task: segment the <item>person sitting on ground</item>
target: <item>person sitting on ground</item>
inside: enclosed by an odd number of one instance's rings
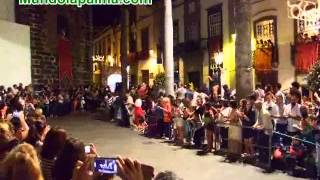
[[[14,148],[6,157],[2,162],[1,164],[1,168],[0,168],[3,172],[4,178],[5,176],[7,180],[17,180],[21,179],[32,180],[43,180],[42,172],[41,172],[39,159],[35,150],[31,145],[26,143],[22,143]]]
[[[293,175],[294,170],[297,165],[302,165],[303,161],[304,151],[304,147],[301,143],[299,139],[296,139],[300,137],[298,136],[294,136],[292,140],[292,142],[289,148],[289,154],[286,158],[286,162],[287,170],[289,175]]]
[[[141,99],[137,99],[135,102],[134,115],[134,123],[138,131],[142,133],[144,129],[145,115],[145,113],[142,108],[142,101]]]

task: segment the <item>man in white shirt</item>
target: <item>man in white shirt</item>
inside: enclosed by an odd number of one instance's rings
[[[286,133],[287,129],[287,120],[288,119],[284,118],[284,108],[285,110],[284,98],[281,94],[277,94],[276,97],[276,106],[275,110],[276,114],[272,114],[272,118],[274,119],[275,123],[275,130],[281,133]]]
[[[176,91],[176,95],[177,99],[182,100],[185,98],[185,95],[187,91],[183,84],[181,83],[180,82],[179,87]]]
[[[272,121],[270,113],[271,109],[268,110],[263,107],[263,105],[262,101],[257,100],[255,104],[256,114],[256,123],[252,126],[258,131],[257,140],[258,147],[259,157],[258,156],[260,162],[267,163],[270,156],[268,151],[268,147],[271,145],[269,143],[270,135],[272,135]]]
[[[285,101],[285,95],[281,90],[282,85],[279,83],[278,83],[275,85],[274,85],[273,89],[274,87],[274,92],[275,96],[282,96]]]
[[[269,111],[271,116],[275,116],[277,114],[276,109],[276,105],[273,100],[273,95],[269,92],[265,94],[265,100],[263,104],[263,109],[267,110]]]
[[[284,116],[287,117],[288,117],[288,125],[287,129],[289,137],[290,136],[294,136],[298,134],[299,133],[299,129],[298,129],[301,118],[300,106],[302,106],[298,103],[301,96],[299,91],[295,90],[291,90],[290,95],[290,97],[291,103],[285,106],[284,112]]]
[[[271,116],[269,111],[263,107],[262,103],[263,102],[258,100],[255,104],[256,114],[256,123],[252,127],[258,130],[263,130],[264,134],[266,135],[270,135],[272,132],[272,123]]]
[[[261,85],[256,85],[256,88],[255,93],[259,96],[257,98],[260,100],[264,98],[265,94],[265,92],[261,87]]]

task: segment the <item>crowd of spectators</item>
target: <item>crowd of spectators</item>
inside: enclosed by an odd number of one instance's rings
[[[65,90],[48,86],[36,87],[19,85],[7,88],[0,86],[0,179],[9,180],[18,180],[22,179],[33,180],[81,180],[104,179],[113,179],[115,175],[126,180],[144,180],[151,179],[150,176],[146,177],[143,171],[141,162],[127,158],[117,157],[118,174],[103,174],[95,172],[92,166],[93,162],[98,156],[97,150],[94,144],[90,144],[88,153],[85,150],[85,146],[82,141],[69,136],[65,129],[57,127],[51,127],[48,123],[47,119],[66,115],[75,111],[84,111],[93,112],[102,104],[108,105],[107,97],[112,97],[109,88],[98,89],[91,86],[72,88]],[[178,179],[174,173],[167,171],[158,174],[154,179]]]
[[[201,149],[203,153],[218,152],[225,152],[227,161],[242,160],[256,164],[263,164],[272,169],[280,169],[292,175],[303,174],[308,177],[317,177],[318,150],[316,145],[319,138],[319,111],[320,99],[317,92],[311,92],[301,87],[299,83],[293,82],[291,88],[286,91],[281,91],[281,84],[263,86],[259,85],[246,98],[236,101],[236,92],[230,90],[228,86],[224,85],[220,93],[211,93],[207,88],[194,89],[189,85],[180,84],[176,89],[174,96],[165,94],[163,90],[150,87],[144,83],[136,88],[132,87],[123,98],[118,92],[111,92],[108,87],[98,88],[86,86],[62,90],[58,88],[47,86],[37,87],[17,85],[8,88],[0,87],[0,158],[1,162],[0,179],[19,179],[22,175],[28,179],[47,179],[52,180],[69,179],[112,178],[96,175],[90,168],[90,163],[97,155],[97,151],[94,145],[90,145],[91,149],[89,154],[84,153],[84,145],[81,141],[68,136],[65,129],[49,126],[47,119],[66,115],[75,111],[95,112],[99,108],[103,108],[112,122],[124,127],[130,127],[142,135],[154,138],[162,138],[180,147]],[[118,164],[120,171],[119,175],[124,179],[133,179],[141,176],[141,165],[136,161],[126,158],[118,158]],[[162,176],[174,177],[170,171],[158,174]]]
[[[130,90],[125,98],[115,98],[117,102],[107,108],[111,115],[112,120],[122,125],[130,126],[141,134],[149,137],[166,139],[181,147],[201,149],[203,153],[217,152],[225,152],[227,161],[241,160],[260,165],[269,169],[280,169],[291,175],[303,174],[308,177],[317,177],[318,158],[316,144],[319,134],[319,111],[320,99],[317,92],[310,92],[304,87],[300,87],[299,83],[293,82],[291,88],[285,91],[281,91],[281,84],[263,86],[258,84],[255,90],[249,94],[246,98],[236,101],[236,92],[232,91],[225,85],[221,94],[210,93],[206,88],[195,90],[188,86],[181,84],[177,87],[175,96],[166,96],[163,91],[156,91],[144,84]]]

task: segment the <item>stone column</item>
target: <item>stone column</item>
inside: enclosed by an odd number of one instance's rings
[[[128,61],[127,63],[128,56],[128,52],[127,54],[128,48],[127,44],[128,30],[128,11],[127,7],[122,7],[121,10],[121,39],[120,50],[121,56],[120,54],[121,67],[122,85],[122,95],[123,97],[126,95],[128,78],[126,67],[127,68]]]
[[[166,94],[170,95],[174,95],[174,67],[173,48],[173,29],[172,10],[172,0],[164,0],[164,61],[165,65],[166,83]]]
[[[245,98],[249,93],[253,92],[253,85],[254,87],[253,76],[252,60],[251,49],[251,23],[250,0],[235,0],[235,12],[234,16],[235,22],[236,40],[235,45],[236,69],[236,87],[237,99]]]

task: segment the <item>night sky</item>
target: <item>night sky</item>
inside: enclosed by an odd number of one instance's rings
[[[93,6],[93,25],[96,27],[104,27],[108,25],[112,24],[120,18],[120,6]]]

